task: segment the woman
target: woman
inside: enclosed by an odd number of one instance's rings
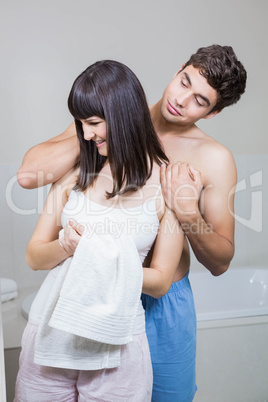
[[[69,110],[74,117],[80,146],[80,164],[52,186],[45,205],[27,249],[26,259],[30,267],[35,270],[42,269],[51,270],[43,284],[32,306],[28,322],[23,337],[15,401],[88,401],[92,400],[111,401],[151,401],[152,374],[148,344],[145,332],[144,312],[140,301],[132,341],[120,347],[120,365],[115,367],[111,366],[97,370],[72,369],[62,366],[39,365],[34,362],[34,346],[48,295],[62,267],[61,263],[74,258],[73,256],[79,244],[83,230],[73,226],[69,218],[75,219],[94,232],[98,224],[112,236],[130,236],[137,249],[142,264],[158,233],[150,268],[143,268],[143,281],[142,292],[159,298],[169,290],[181,255],[184,236],[174,215],[165,205],[160,190],[160,166],[168,161],[161,148],[152,125],[144,92],[137,78],[129,68],[122,64],[114,61],[102,61],[94,64],[86,69],[75,81],[70,93],[68,102]],[[61,227],[64,227],[64,235],[58,238]],[[107,219],[110,226],[107,230]]]

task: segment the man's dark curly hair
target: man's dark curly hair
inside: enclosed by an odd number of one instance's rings
[[[190,65],[191,65],[199,70],[200,74],[206,78],[210,86],[216,90],[218,95],[218,100],[214,108],[209,112],[220,111],[225,107],[236,103],[245,91],[247,75],[245,68],[237,58],[231,46],[222,46],[213,44],[213,45],[199,48],[195,54],[193,54],[185,65],[183,69]]]

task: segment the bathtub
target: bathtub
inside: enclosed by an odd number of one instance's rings
[[[190,280],[192,287],[195,301],[197,317],[197,348],[196,371],[198,389],[194,402],[268,402],[268,267],[252,267],[245,268],[239,267],[231,268],[225,273],[218,277],[214,277],[206,270],[190,273]]]
[[[197,322],[208,322],[223,320],[236,319],[244,317],[249,317],[268,316],[268,267],[250,267],[246,268],[230,268],[227,272],[220,276],[216,277],[212,276],[209,271],[195,272],[191,272],[189,276],[194,296],[197,318]],[[27,319],[31,305],[36,295],[37,290],[28,295],[23,301],[21,308],[22,315]],[[209,325],[217,325],[220,323],[214,324]]]
[[[263,316],[268,315],[268,267],[249,267],[247,268],[230,268],[223,275],[216,277],[212,276],[208,271],[196,272],[190,274],[190,279],[195,301],[197,317],[197,321],[210,321],[246,317]]]

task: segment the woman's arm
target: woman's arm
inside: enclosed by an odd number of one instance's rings
[[[30,149],[25,155],[22,164],[17,173],[17,178],[20,185],[25,188],[30,189],[40,187],[59,180],[65,174],[78,162],[79,156],[79,144],[76,133],[75,125],[73,122],[63,133],[47,141],[37,145]]]
[[[72,169],[72,171],[67,173],[64,177],[57,182],[53,184],[48,195],[43,211],[40,216],[33,234],[28,245],[26,255],[26,260],[29,266],[34,270],[47,270],[53,268],[58,264],[73,254],[61,246],[58,240],[58,235],[61,228],[61,214],[65,204],[66,204],[70,190],[74,186],[77,175],[77,170]]]
[[[165,213],[160,223],[152,258],[150,265],[150,268],[143,268],[143,293],[150,295],[153,297],[157,298],[161,297],[168,292],[172,284],[182,253],[184,241],[184,233],[174,213],[166,207]]]

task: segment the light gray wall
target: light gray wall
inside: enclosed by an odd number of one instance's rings
[[[26,247],[43,206],[47,189],[29,191],[20,188],[16,182],[16,172],[26,151],[34,145],[62,132],[72,120],[67,108],[67,98],[73,81],[84,68],[99,59],[110,58],[124,62],[136,72],[144,87],[150,103],[156,102],[161,96],[164,88],[177,70],[199,47],[217,43],[224,45],[232,45],[248,72],[247,90],[238,104],[226,109],[213,119],[200,122],[200,127],[232,150],[237,162],[239,191],[236,197],[236,253],[232,265],[262,265],[268,262],[267,236],[268,218],[265,207],[268,191],[268,137],[264,131],[264,120],[268,106],[267,54],[268,32],[267,22],[268,0],[226,0],[220,3],[215,0],[195,1],[165,0],[132,0],[79,0],[75,1],[63,0],[14,0],[3,4],[0,15],[1,45],[1,103],[0,170],[0,205],[1,213],[0,250],[2,257],[0,276],[15,278],[21,286],[40,285],[44,272],[32,272],[27,266],[24,259]],[[199,267],[193,258],[192,268]]]
[[[71,121],[66,102],[69,91],[74,80],[79,73],[90,64],[100,59],[111,58],[124,62],[138,75],[146,91],[149,103],[155,102],[161,97],[163,89],[183,62],[199,47],[215,43],[232,45],[248,72],[248,80],[247,91],[238,104],[223,111],[223,113],[211,120],[201,122],[199,126],[233,151],[234,154],[259,154],[268,152],[267,136],[264,131],[264,117],[268,109],[267,50],[268,26],[267,22],[268,8],[268,0],[227,0],[220,2],[216,0],[189,0],[185,1],[175,0],[100,0],[45,0],[14,0],[2,3],[0,20],[1,34],[1,122],[0,163],[6,165],[20,164],[24,153],[32,146],[62,132]]]

